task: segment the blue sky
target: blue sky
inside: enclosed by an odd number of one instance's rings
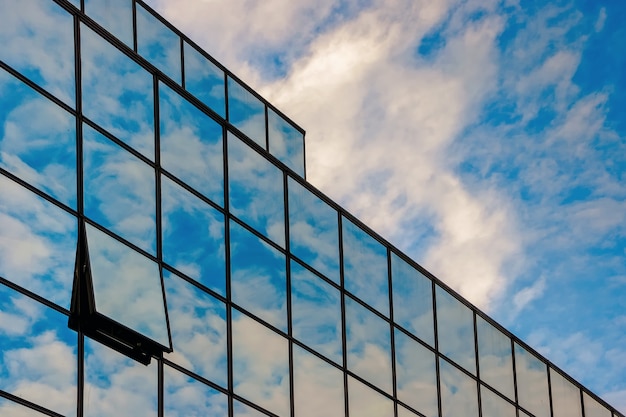
[[[624,51],[626,4],[619,1],[503,1],[481,0],[308,1],[270,0],[262,2],[210,0],[152,0],[147,3],[306,129],[307,171],[309,181],[593,391],[626,413],[626,122],[622,113],[626,103],[626,55]]]

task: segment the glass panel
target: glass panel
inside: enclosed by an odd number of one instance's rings
[[[347,219],[343,218],[343,246],[344,280],[345,289],[355,295],[386,316],[389,314],[388,287],[388,273],[386,248],[370,235]]]
[[[6,416],[17,417],[42,417],[46,415],[39,412],[6,399],[0,396],[0,415]]]
[[[582,417],[581,400],[581,393],[579,388],[574,385],[557,372],[550,368],[550,380],[552,404],[553,412],[552,417]]]
[[[223,207],[224,195],[224,177],[223,134],[222,127],[216,122],[161,82],[159,86],[160,138],[160,154],[162,167],[219,205]]]
[[[152,75],[116,48],[85,26],[81,24],[81,49],[83,113],[90,119],[150,159],[154,158],[154,104]]]
[[[515,342],[515,362],[517,382],[518,398],[519,404],[537,417],[550,417],[550,407],[546,364],[517,344]]]
[[[337,212],[327,204],[290,177],[288,184],[289,198],[289,217],[290,251],[296,256],[337,284],[340,284],[339,249],[338,220]]]
[[[236,393],[276,414],[281,417],[287,417],[290,411],[288,344],[287,340],[260,324],[235,310],[232,314],[233,350],[233,386]]]
[[[266,417],[267,415],[241,402],[234,400],[233,403],[233,413],[234,417]]]
[[[226,294],[225,286],[226,282],[224,236],[224,215],[166,177],[162,176],[161,186],[162,210],[163,260],[185,274],[222,295]]]
[[[330,365],[299,347],[294,345],[293,349],[294,377],[294,399],[295,417],[340,416],[345,414],[344,400],[343,377],[342,371]]]
[[[77,219],[0,174],[0,276],[17,284],[67,309],[70,307],[77,236]]]
[[[348,377],[348,396],[349,412],[351,416],[364,417],[394,417],[394,406],[393,401],[374,390],[352,377]]]
[[[228,397],[225,395],[200,382],[165,365],[164,368],[164,415],[170,417],[211,416],[228,416]]]
[[[440,360],[441,395],[442,411],[442,417],[456,417],[460,416],[467,417],[478,417],[478,401],[476,381],[471,378],[441,358]]]
[[[156,254],[156,225],[155,176],[154,169],[86,125],[84,125],[83,132],[84,172],[84,209],[87,216],[152,254]]]
[[[170,347],[165,311],[160,272],[157,264],[95,228],[86,224],[89,254],[95,301],[96,311],[142,334],[166,347]]]
[[[342,364],[342,338],[341,315],[341,300],[339,291],[294,261],[291,261],[291,285],[292,331],[295,338],[339,364]]]
[[[157,362],[153,361],[150,365],[145,366],[90,339],[85,337],[84,406],[85,416],[113,417],[124,416],[136,416],[157,417]]]
[[[398,404],[397,411],[397,416],[400,417],[414,417],[418,415],[410,411],[406,408]]]
[[[494,388],[500,391],[511,399],[515,399],[513,375],[512,350],[511,339],[505,335],[499,330],[479,316],[476,316],[480,372],[481,379]]]
[[[433,298],[432,281],[423,275],[417,270],[392,252],[391,259],[391,266],[394,312],[394,321],[433,347],[434,345]]]
[[[446,291],[436,285],[436,304],[437,314],[438,346],[440,352],[456,362],[474,374],[476,370],[475,359],[474,328],[473,313],[470,309]]]
[[[133,47],[133,23],[132,0],[84,0],[85,13],[112,34],[123,42],[132,49]]]
[[[188,91],[214,111],[225,119],[225,73],[193,47],[185,42],[184,45],[184,56],[185,88]]]
[[[390,328],[388,323],[349,297],[345,297],[347,363],[348,369],[387,392],[391,394],[392,388],[390,337]]]
[[[228,140],[229,203],[231,212],[261,233],[284,248],[285,242],[283,176],[282,171],[233,135],[229,133]]]
[[[0,15],[0,56],[3,62],[9,65],[72,107],[75,101],[75,77],[73,17],[55,3],[49,0],[0,0],[0,10],[4,10]]]
[[[164,278],[168,309],[168,316],[172,334],[173,352],[164,354],[168,359],[193,372],[223,387],[227,387],[227,360],[226,309],[224,304],[210,295],[168,271],[164,271]]]
[[[428,417],[436,417],[438,413],[437,390],[436,361],[435,354],[424,347],[399,330],[395,328],[395,348],[397,396],[401,401]]]
[[[76,416],[77,334],[67,328],[67,317],[5,286],[0,283],[0,389],[66,416]],[[9,404],[0,404],[2,415],[13,416],[12,411],[5,415],[6,406],[10,411],[14,408]]]
[[[264,149],[266,149],[265,114],[265,104],[238,82],[228,76],[228,119],[230,123]]]
[[[141,5],[137,4],[136,9],[137,35],[137,52],[166,75],[179,84],[182,84],[181,57],[181,52],[180,37],[158,19],[142,7]]]
[[[482,417],[516,417],[516,411],[515,406],[509,403],[501,397],[496,394],[492,391],[481,385],[481,395]]]
[[[230,225],[231,285],[232,301],[283,331],[287,333],[286,280],[286,263],[284,255],[242,227],[231,221]]]
[[[10,172],[47,193],[72,208],[76,208],[76,133],[74,117],[0,68],[0,166]]]
[[[305,172],[304,167],[304,135],[290,123],[284,119],[271,109],[268,109],[268,134],[269,152],[302,177],[304,177]]]
[[[588,394],[585,392],[583,392],[583,398],[585,414],[585,417],[611,417],[611,412]]]

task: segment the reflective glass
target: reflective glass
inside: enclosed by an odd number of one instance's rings
[[[0,166],[23,180],[40,189],[65,204],[76,208],[76,133],[74,117],[0,68]]]
[[[268,109],[268,140],[270,153],[302,177],[304,177],[305,172],[304,167],[304,135],[290,123],[284,119],[271,109]]]
[[[398,405],[397,410],[397,416],[400,417],[414,417],[418,415],[416,414],[404,407],[400,405]]]
[[[152,75],[120,51],[84,25],[81,25],[81,61],[83,114],[112,134],[150,159],[154,158],[154,104]]]
[[[475,360],[474,327],[473,312],[466,306],[446,291],[440,287],[436,285],[436,298],[438,341],[438,347],[440,352],[448,357],[474,374],[476,370]]]
[[[154,262],[93,227],[87,224],[86,229],[96,311],[157,342],[166,347],[170,347],[159,265]]]
[[[282,171],[233,135],[228,134],[228,157],[229,195],[230,211],[236,216],[279,245],[285,247],[284,188]]]
[[[286,267],[285,256],[281,253],[235,222],[231,221],[230,226],[231,289],[232,301],[281,330],[287,333]]]
[[[77,220],[62,210],[0,174],[0,276],[33,292],[69,310],[73,281],[73,275],[77,236]]]
[[[288,183],[290,252],[337,284],[340,283],[339,248],[338,221],[338,212],[290,177]]]
[[[416,336],[430,345],[434,346],[433,298],[432,281],[423,275],[417,270],[392,252],[391,259],[392,290],[393,294],[394,321]]]
[[[136,10],[137,38],[137,52],[166,75],[179,84],[182,84],[181,57],[181,38],[162,22],[137,3]]]
[[[162,241],[163,261],[171,265],[188,276],[220,294],[225,295],[226,274],[225,270],[224,223],[224,215],[166,177],[161,176],[161,185]]]
[[[106,227],[143,249],[153,254],[156,254],[156,228],[155,173],[154,169],[93,129],[84,124],[83,130],[84,208],[86,216]]]
[[[42,417],[46,415],[27,407],[4,398],[0,396],[0,415],[6,416],[17,417]]]
[[[479,316],[476,316],[480,374],[479,378],[511,399],[515,399],[514,388],[512,350],[511,339],[505,335],[499,330]]]
[[[583,393],[584,411],[585,417],[611,417],[611,412],[588,394],[584,391]]]
[[[168,271],[164,271],[164,279],[168,309],[168,315],[172,336],[173,352],[164,354],[166,358],[191,371],[223,387],[227,387],[227,350],[226,307],[222,302]]]
[[[227,396],[196,380],[165,365],[163,381],[164,385],[164,415],[170,417],[216,416],[228,416],[228,398]]]
[[[225,118],[225,76],[224,71],[219,68],[192,46],[185,42],[184,45],[184,61],[185,83],[185,89],[191,93],[198,99],[218,114]]]
[[[428,417],[436,417],[438,414],[437,391],[436,360],[435,354],[412,339],[401,331],[396,328],[394,337],[395,345],[396,375],[397,396],[399,400]]]
[[[160,157],[162,167],[219,205],[223,207],[224,195],[224,179],[223,134],[222,127],[216,122],[164,84],[159,83],[160,142]]]
[[[392,400],[391,400],[352,377],[348,377],[348,396],[349,412],[351,416],[364,417],[394,417],[394,405]]]
[[[349,297],[345,297],[346,332],[347,365],[348,369],[390,394],[392,390],[392,374],[390,342],[390,328],[388,323]]]
[[[338,363],[342,364],[341,299],[339,291],[311,272],[294,261],[291,261],[291,298],[292,332],[294,337],[308,346]]]
[[[580,389],[574,385],[557,372],[550,368],[550,381],[552,405],[553,412],[552,417],[582,417],[581,394]]]
[[[0,32],[0,60],[9,65],[72,107],[75,101],[75,74],[73,17],[51,0],[0,0]]]
[[[228,76],[228,119],[231,124],[264,149],[266,149],[265,108],[265,104],[241,84]]]
[[[85,13],[112,34],[126,44],[129,48],[133,49],[133,23],[132,0],[84,0]]]
[[[538,417],[550,417],[550,407],[546,364],[516,343],[515,344],[515,364],[519,405]]]
[[[478,417],[478,401],[476,381],[465,374],[446,361],[440,358],[440,383],[441,389],[442,417]]]
[[[233,403],[233,417],[266,417],[267,415],[241,402],[234,400]]]
[[[481,385],[481,397],[482,417],[516,417],[516,411],[515,406],[509,403],[489,389]]]
[[[344,398],[343,372],[297,346],[293,346],[294,378],[294,399],[295,417],[340,416],[345,414]]]
[[[345,289],[358,297],[388,317],[389,312],[387,252],[384,246],[363,230],[347,219],[343,218],[342,234],[343,246],[344,280]]]
[[[157,417],[158,392],[157,375],[157,361],[152,361],[151,365],[145,366],[90,339],[85,336],[84,405],[84,415],[104,417],[135,416]]]
[[[0,283],[0,390],[7,392],[69,417],[76,415],[76,407],[77,337],[76,333],[67,328],[67,317],[5,286]],[[0,403],[0,414],[4,416],[16,415],[5,411],[16,409],[9,403]]]
[[[288,417],[290,408],[290,386],[289,379],[288,344],[287,340],[260,324],[235,310],[232,311],[233,366],[233,382],[234,392],[276,414],[281,417]]]

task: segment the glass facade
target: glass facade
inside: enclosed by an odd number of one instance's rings
[[[567,376],[305,181],[304,131],[139,0],[0,0],[0,415],[5,416],[299,416],[498,417],[623,416]]]

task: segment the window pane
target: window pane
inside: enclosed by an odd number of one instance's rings
[[[269,152],[302,177],[304,177],[304,135],[292,125],[272,110],[268,108],[268,132]]]
[[[501,397],[496,394],[492,391],[481,385],[481,395],[482,417],[516,417],[516,411],[515,406],[509,403]]]
[[[180,37],[169,28],[140,5],[138,3],[136,7],[137,31],[137,52],[166,75],[181,85],[182,70],[181,72],[181,52]]]
[[[338,213],[327,204],[290,177],[288,184],[289,198],[289,216],[290,252],[336,283],[340,284],[339,259]]]
[[[164,271],[164,278],[168,308],[168,316],[172,334],[173,352],[164,354],[168,359],[193,372],[223,387],[227,386],[226,307],[222,302],[168,271]]]
[[[4,398],[5,397],[0,397],[0,415],[6,416],[17,417],[42,417],[46,416],[46,415],[27,407]]]
[[[434,353],[430,351],[396,328],[395,333],[396,382],[398,399],[428,417],[434,417],[438,416],[437,391],[436,360]]]
[[[583,392],[583,399],[584,403],[585,417],[611,417],[611,412],[588,394],[585,392]]]
[[[339,291],[294,261],[291,261],[291,289],[292,325],[293,337],[339,364],[342,362],[341,300]]]
[[[553,412],[553,417],[582,417],[581,396],[580,389],[574,385],[557,372],[550,368],[550,379],[551,393]]]
[[[0,276],[68,309],[70,305],[77,237],[77,219],[0,174]]]
[[[133,47],[133,27],[132,4],[132,0],[84,0],[85,13],[112,34],[123,42],[132,49]]]
[[[348,394],[349,412],[351,416],[366,417],[394,417],[394,406],[393,401],[389,399],[365,385],[359,381],[352,377],[348,377]]]
[[[271,324],[287,333],[286,281],[286,263],[284,255],[231,220],[230,237],[231,261],[231,281],[232,301]]]
[[[265,104],[238,82],[228,76],[228,118],[231,124],[264,149],[266,149],[265,114]]]
[[[385,315],[389,315],[387,252],[385,247],[370,235],[347,219],[343,218],[343,243],[344,281],[345,289]]]
[[[515,399],[513,375],[512,350],[511,339],[482,318],[477,315],[477,331],[480,369],[480,375],[481,379],[491,386],[507,396],[511,399]]]
[[[283,174],[281,170],[230,133],[228,139],[228,159],[230,211],[236,216],[284,248],[285,242],[285,231]]]
[[[83,113],[90,119],[112,134],[150,159],[154,158],[154,113],[153,80],[152,75],[127,56],[85,26],[81,24],[81,53]]]
[[[188,91],[214,111],[221,116],[225,118],[225,86],[224,82],[225,78],[224,72],[193,47],[185,42],[184,49],[185,88]]]
[[[478,402],[476,382],[465,374],[443,359],[440,359],[441,396],[442,410],[442,417],[456,417],[460,416],[467,417],[478,417]]]
[[[74,117],[0,68],[0,166],[67,205],[76,208],[76,133]]]
[[[160,272],[157,264],[95,228],[87,224],[86,228],[96,311],[157,342],[166,347],[170,346],[168,334]]]
[[[295,416],[300,417],[339,416],[344,415],[345,411],[344,401],[343,374],[340,370],[330,365],[299,347],[294,345],[293,349],[294,377],[294,398]]]
[[[0,0],[0,8],[3,12],[0,16],[0,56],[3,62],[9,65],[72,107],[75,101],[75,77],[73,17],[51,0]]]
[[[162,167],[219,205],[223,207],[224,195],[224,176],[223,131],[220,125],[164,84],[159,83],[160,140],[160,154]]]
[[[222,295],[226,295],[226,282],[224,236],[224,215],[163,175],[161,181],[163,252],[163,261],[204,285]]]
[[[260,324],[235,310],[233,310],[232,318],[233,344],[233,378],[234,392],[282,417],[288,417],[290,408],[289,392],[290,390],[289,377],[288,344],[287,340]]]
[[[233,413],[234,417],[266,417],[267,415],[243,403],[233,399]]]
[[[539,417],[550,417],[550,407],[546,364],[517,344],[515,342],[515,362],[519,405]]]
[[[0,283],[0,389],[26,400],[33,402],[63,415],[72,416],[76,415],[77,334],[67,328],[67,317],[5,286]],[[3,416],[13,416],[14,405],[0,403],[0,410]]]
[[[392,252],[391,259],[392,266],[391,267],[392,279],[394,314],[394,321],[416,336],[430,345],[434,346],[433,298],[432,281],[424,276],[417,270]]]
[[[169,417],[212,416],[228,416],[228,397],[225,395],[200,382],[165,365],[164,368],[164,414]]]
[[[349,297],[345,298],[347,364],[350,370],[388,393],[392,393],[391,353],[390,346],[390,328],[388,323]]]
[[[446,291],[437,286],[436,291],[437,325],[438,333],[439,351],[474,374],[476,369],[475,360],[474,329],[473,312],[466,306]]]
[[[156,225],[155,176],[154,169],[85,124],[83,129],[84,177],[84,199],[85,213],[88,217],[113,231],[129,241],[152,254],[156,254]]]

